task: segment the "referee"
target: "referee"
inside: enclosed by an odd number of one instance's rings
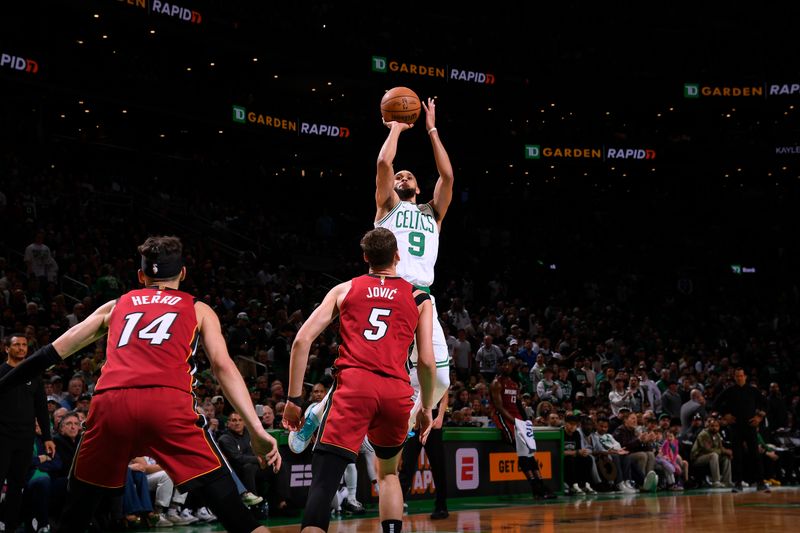
[[[35,429],[34,419],[38,420],[48,457],[54,457],[55,445],[51,438],[49,417],[43,383],[41,378],[37,376],[30,381],[10,388],[0,393],[0,405],[5,406],[0,412],[0,481],[7,479],[7,492],[0,518],[5,526],[5,531],[15,531],[19,521],[19,513],[26,474],[31,461]],[[27,355],[28,347],[26,336],[19,334],[14,334],[4,340],[4,348],[8,359],[0,367],[0,378],[23,361]]]
[[[747,384],[747,377],[743,367],[735,368],[734,378],[736,383],[722,392],[715,403],[715,408],[721,414],[728,425],[733,453],[733,478],[735,485],[732,492],[738,492],[742,490],[743,472],[745,463],[749,463],[755,470],[755,479],[758,483],[757,488],[766,492],[770,492],[769,486],[764,482],[763,466],[758,453],[758,428],[765,416],[766,400],[758,389]]]

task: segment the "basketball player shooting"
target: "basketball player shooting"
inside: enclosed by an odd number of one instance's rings
[[[415,175],[408,170],[394,171],[393,165],[401,133],[411,128],[411,124],[396,121],[384,122],[390,131],[379,153],[377,164],[376,187],[376,213],[374,226],[387,228],[396,236],[400,260],[397,266],[397,274],[418,289],[430,294],[430,287],[434,280],[434,268],[438,254],[439,238],[443,220],[451,202],[454,179],[452,166],[436,127],[436,104],[434,98],[429,98],[427,104],[422,103],[426,116],[426,129],[432,144],[434,159],[439,175],[431,201],[421,205],[416,202],[420,191]],[[449,356],[443,331],[439,321],[434,298],[430,296],[433,308],[432,317],[433,347],[436,364],[436,374],[434,397],[437,403],[448,389],[450,382]],[[300,430],[289,434],[289,447],[296,453],[301,453],[307,446],[319,423],[321,415],[328,401],[327,397],[313,409],[309,411]],[[420,387],[416,369],[418,354],[415,344],[411,356],[410,378],[414,391],[415,404],[409,423],[414,421],[421,404],[419,394]],[[440,410],[434,422],[434,428],[441,427],[445,410]]]

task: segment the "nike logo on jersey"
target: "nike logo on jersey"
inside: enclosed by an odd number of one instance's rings
[[[384,287],[368,287],[367,298],[379,298],[391,300],[394,300],[394,296],[397,292],[396,288],[392,289]]]

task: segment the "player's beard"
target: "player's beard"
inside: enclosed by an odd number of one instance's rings
[[[414,189],[407,188],[409,189],[396,188],[395,190],[399,197],[402,201],[406,201],[412,199],[416,193]]]

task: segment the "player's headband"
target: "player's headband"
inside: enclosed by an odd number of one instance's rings
[[[156,257],[151,257],[141,256],[141,269],[144,274],[150,278],[155,279],[170,279],[175,277],[180,273],[183,266],[183,261],[181,256],[172,254],[159,253]]]

